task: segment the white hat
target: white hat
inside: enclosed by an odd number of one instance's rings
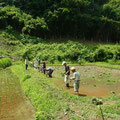
[[[66,64],[65,60],[64,62],[63,60],[62,65]]]
[[[73,70],[77,70],[76,69],[75,67],[71,67],[72,72]]]

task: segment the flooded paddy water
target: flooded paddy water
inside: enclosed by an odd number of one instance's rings
[[[88,96],[105,97],[113,95],[118,95],[120,92],[120,70],[118,70],[106,68],[94,66],[75,66],[78,72],[79,70],[80,74],[80,87],[79,91],[80,95],[87,96]],[[64,90],[73,94],[74,93],[73,86],[74,81],[70,82],[70,86],[72,86],[68,89],[66,88],[64,82],[64,75],[63,77],[64,70],[64,66],[51,66],[53,67],[55,71],[54,70],[53,78],[51,80],[59,87],[64,89]],[[71,72],[71,76],[72,78],[72,74]]]

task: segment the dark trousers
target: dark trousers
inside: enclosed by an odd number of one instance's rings
[[[46,68],[43,68],[43,72],[45,75]]]
[[[26,71],[28,67],[28,64],[26,64],[25,67]]]
[[[49,70],[49,73],[48,74],[51,79],[52,77],[53,70]]]

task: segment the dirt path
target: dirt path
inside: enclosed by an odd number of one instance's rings
[[[10,70],[4,70],[0,71],[0,120],[34,120],[34,109],[32,105],[25,95],[23,94],[20,84],[19,80],[14,76]]]

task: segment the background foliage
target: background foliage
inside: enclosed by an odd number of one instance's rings
[[[79,64],[87,62],[115,62],[113,63],[117,62],[118,64],[120,57],[120,48],[119,44],[92,44],[92,45],[88,43],[80,43],[79,41],[69,40],[65,42],[55,42],[50,40],[46,40],[38,37],[34,37],[24,34],[19,35],[9,26],[6,30],[1,32],[3,37],[0,36],[0,56],[8,56],[14,60],[24,60],[26,56],[28,57],[30,61],[32,61],[36,58],[40,57],[41,60],[44,59],[48,62],[47,63],[55,64],[56,63],[60,63],[65,60],[65,61],[73,63],[79,63]],[[59,41],[61,40],[56,40]]]
[[[0,68],[4,68],[8,67],[12,65],[12,62],[10,58],[4,58],[0,59]]]
[[[80,38],[90,40],[102,41],[107,42],[119,42],[120,32],[120,1],[118,0],[0,0],[0,22],[2,26],[0,27],[4,27],[8,25],[12,25],[14,29],[16,29],[21,32],[28,33],[34,36],[36,36],[48,38]]]

